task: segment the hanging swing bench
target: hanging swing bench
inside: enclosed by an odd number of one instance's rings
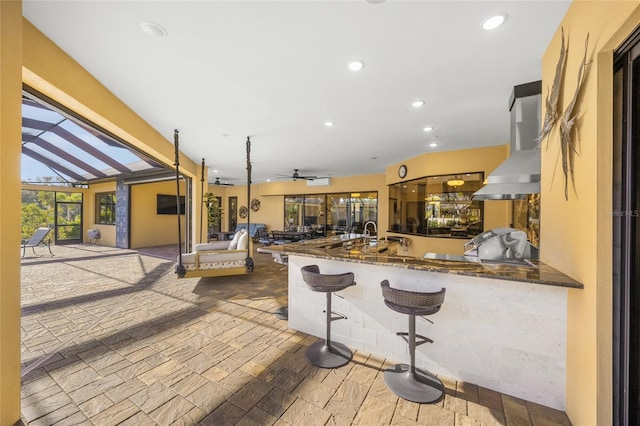
[[[250,255],[251,251],[251,239],[248,232],[250,216],[247,216],[247,227],[239,230],[230,241],[223,241],[195,244],[193,252],[189,253],[182,253],[180,214],[178,217],[178,236],[180,248],[175,271],[178,278],[208,277],[225,276],[248,274],[253,272],[253,261]],[[179,199],[179,164],[178,133],[177,129],[174,133],[175,145],[175,150],[177,193]],[[250,139],[247,137],[247,195],[250,200],[251,169],[250,156]],[[202,164],[202,175],[201,177],[203,210],[204,208],[204,158]],[[201,215],[200,223],[204,222]]]

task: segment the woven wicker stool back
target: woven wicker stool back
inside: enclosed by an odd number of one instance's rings
[[[350,272],[339,274],[320,274],[318,265],[309,265],[301,268],[303,279],[307,285],[312,291],[321,292],[337,292],[355,284],[354,278],[354,274]]]
[[[420,316],[433,314],[439,311],[444,301],[446,288],[436,292],[416,292],[398,289],[390,287],[388,280],[381,281],[382,292],[385,303],[388,307],[400,313],[418,315]]]

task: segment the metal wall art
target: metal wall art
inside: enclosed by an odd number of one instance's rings
[[[560,148],[560,152],[564,177],[564,190],[565,200],[568,200],[568,181],[570,176],[573,183],[574,176],[573,172],[574,156],[577,152],[573,136],[573,129],[579,112],[573,112],[591,61],[587,62],[587,54],[589,38],[589,34],[587,34],[585,41],[584,55],[578,71],[577,83],[573,97],[561,115],[559,113],[558,102],[567,59],[568,49],[565,45],[564,29],[562,27],[561,32],[561,48],[552,87],[546,98],[546,110],[543,125],[538,140],[540,142],[549,136],[553,128],[559,123]],[[548,138],[547,145],[548,150],[550,142]]]

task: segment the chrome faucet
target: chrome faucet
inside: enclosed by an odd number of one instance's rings
[[[365,244],[368,244],[370,239],[371,239],[370,231],[368,229],[368,225],[371,224],[373,225],[373,228],[376,233],[376,239],[377,237],[377,226],[375,222],[373,221],[367,221],[364,225],[363,231],[364,235],[364,240]]]

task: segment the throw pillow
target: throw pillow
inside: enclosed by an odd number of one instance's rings
[[[240,238],[241,234],[241,232],[236,232],[233,237],[230,244],[229,245],[228,250],[236,250],[238,245],[238,242]]]
[[[246,250],[247,246],[248,238],[248,234],[247,232],[243,232],[239,239],[237,247],[238,250]]]
[[[240,230],[234,234],[230,244],[229,245],[229,250],[237,250],[238,248],[238,241],[240,241],[240,237],[242,237],[242,235],[247,233],[247,230],[244,228],[240,228]]]

